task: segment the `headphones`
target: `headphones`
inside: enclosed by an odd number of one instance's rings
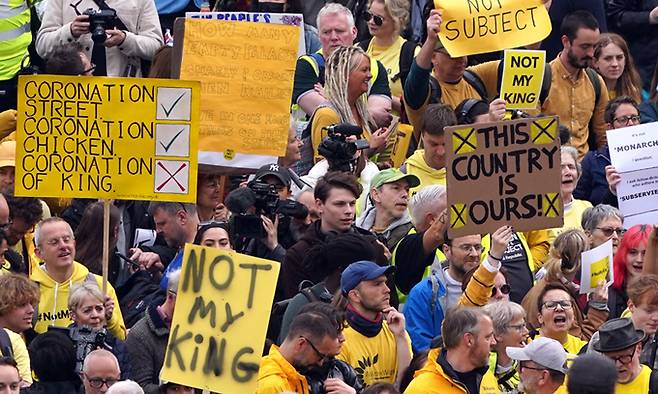
[[[457,114],[457,118],[458,124],[470,124],[474,123],[474,119],[470,115],[470,113],[475,106],[480,103],[483,103],[488,106],[487,102],[481,99],[470,98],[465,100],[460,103],[460,107]]]

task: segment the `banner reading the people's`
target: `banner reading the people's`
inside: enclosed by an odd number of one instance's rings
[[[560,227],[563,225],[563,209],[560,194],[561,179],[558,122],[556,116],[533,119],[529,118],[491,123],[453,126],[446,129],[446,143],[447,183],[449,219],[449,235],[453,238],[467,235],[491,233],[503,225],[511,225],[518,231]]]
[[[122,199],[196,202],[196,193],[200,82],[157,79],[33,75],[19,77],[16,146],[16,171],[15,192],[17,196]]]
[[[505,100],[507,109],[535,109],[538,105],[544,77],[546,55],[545,51],[533,50],[505,50],[503,63],[504,65],[500,93],[500,97]]]
[[[509,48],[515,48],[539,42],[549,35],[551,30],[551,21],[542,0],[434,0],[435,9],[443,10],[441,29],[439,34],[440,40],[452,57],[456,57],[497,51]]]
[[[624,227],[629,228],[637,224],[658,224],[658,123],[657,122],[619,129],[607,130],[607,138],[611,161],[620,175],[621,180],[617,187],[618,207],[624,215]]]
[[[162,380],[219,393],[255,393],[258,370],[280,266],[277,262],[257,258],[215,248],[186,244],[177,293],[176,304],[161,376]]]
[[[199,147],[201,151],[218,153],[229,159],[234,157],[236,153],[246,153],[262,155],[284,156],[290,123],[290,106],[300,30],[297,26],[261,23],[195,19],[185,19],[180,79],[201,80],[201,123]]]

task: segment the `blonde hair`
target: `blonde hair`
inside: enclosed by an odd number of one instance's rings
[[[586,235],[582,230],[576,229],[571,229],[565,231],[558,235],[551,247],[548,260],[545,266],[547,271],[545,279],[548,282],[560,281],[560,278],[574,273],[580,270],[581,262],[581,254],[585,251],[589,249],[589,241]]]
[[[99,286],[94,282],[90,282],[86,281],[80,284],[72,286],[69,296],[68,303],[68,307],[71,312],[75,312],[79,308],[83,301],[86,297],[90,296],[98,300],[99,302],[104,303],[104,297]]]
[[[327,61],[325,68],[325,82],[324,89],[326,97],[338,114],[341,122],[357,125],[361,125],[366,131],[371,132],[370,124],[374,122],[367,109],[367,95],[365,93],[358,97],[356,104],[357,112],[362,121],[362,124],[354,118],[348,98],[348,83],[350,74],[357,69],[362,58],[362,56],[369,60],[369,56],[359,47],[340,47],[334,51]]]
[[[384,5],[386,11],[393,21],[398,34],[406,27],[409,21],[409,16],[410,4],[409,0],[370,0],[369,6],[374,2],[380,3]]]

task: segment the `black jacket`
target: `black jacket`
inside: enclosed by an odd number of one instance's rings
[[[85,391],[79,380],[77,381],[47,382],[34,382],[31,386],[20,390],[20,394],[81,394]]]
[[[590,201],[595,206],[602,203],[618,207],[617,197],[610,192],[605,174],[605,167],[611,164],[609,147],[606,145],[597,150],[588,152],[581,163],[582,170],[581,175],[576,188],[573,193],[574,198]]]
[[[314,370],[310,373],[305,375],[309,386],[309,394],[325,394],[324,381],[329,378],[338,378],[351,387],[355,389],[357,394],[362,392],[364,386],[357,376],[356,371],[348,364],[340,360],[334,359],[325,363],[321,369]]]

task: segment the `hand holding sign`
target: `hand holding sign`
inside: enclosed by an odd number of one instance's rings
[[[607,300],[607,288],[613,281],[613,262],[612,239],[597,247],[582,253],[581,264],[581,278],[580,293],[585,294],[595,292],[592,298],[597,301]],[[606,290],[600,289],[602,280],[604,282],[603,286]]]
[[[616,196],[617,194],[617,186],[621,181],[621,177],[616,169],[616,167],[612,165],[607,165],[605,169],[606,180],[608,184],[610,192]]]
[[[489,253],[492,258],[498,262],[500,262],[509,243],[512,238],[514,231],[511,226],[502,226],[494,232],[491,236],[491,249]]]

